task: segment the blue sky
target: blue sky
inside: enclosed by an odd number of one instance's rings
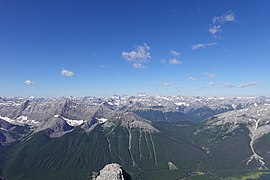
[[[270,59],[270,25],[269,21],[270,13],[270,1],[266,0],[257,1],[251,0],[210,0],[168,0],[164,1],[152,0],[147,1],[139,0],[135,1],[131,0],[112,1],[106,0],[48,0],[44,1],[28,0],[0,0],[0,62],[1,66],[0,75],[0,96],[34,96],[41,97],[64,96],[95,96],[102,97],[117,94],[137,95],[140,91],[152,95],[224,96],[257,96],[261,95],[270,96],[270,81],[269,77]]]

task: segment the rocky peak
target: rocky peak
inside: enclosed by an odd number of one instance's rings
[[[159,132],[154,126],[153,128],[151,121],[146,120],[142,118],[134,113],[130,112],[122,112],[118,111],[120,112],[116,112],[114,116],[112,118],[105,122],[104,127],[109,127],[117,123],[120,123],[120,125],[128,129],[137,129],[141,130],[145,132],[149,132],[153,133],[155,132]]]
[[[0,103],[3,103],[7,101],[2,97],[0,95]]]
[[[131,180],[131,178],[129,174],[118,164],[114,163],[110,164],[108,164],[100,171],[100,175],[95,179],[97,180]]]
[[[102,118],[107,118],[111,117],[114,113],[114,111],[110,105],[106,103],[102,103],[98,108],[94,114],[95,117]]]
[[[47,120],[42,122],[40,126],[37,128],[35,132],[44,131],[42,130],[47,130],[47,135],[51,137],[52,138],[56,137],[60,137],[65,134],[69,132],[73,129],[73,126],[71,126],[60,116],[55,116]]]

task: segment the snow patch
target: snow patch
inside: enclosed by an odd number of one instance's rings
[[[40,122],[33,120],[27,118],[29,117],[25,116],[21,116],[16,119],[17,123],[21,124],[34,125],[34,126],[39,124]]]
[[[112,102],[108,102],[109,105],[113,106],[114,104]]]
[[[174,105],[181,106],[188,106],[190,105],[184,102],[177,102],[173,104],[176,104]]]
[[[8,117],[4,117],[0,116],[0,119],[2,119],[12,124],[17,125],[37,125],[40,123],[37,121],[33,120],[29,120],[27,116],[21,116],[19,117],[15,120]]]
[[[16,121],[12,119],[11,119],[8,117],[4,117],[0,116],[0,119],[2,119],[10,123],[14,123]]]
[[[84,122],[84,120],[81,120],[69,119],[59,115],[54,115],[55,118],[60,117],[68,123],[66,124],[70,124],[69,125],[74,127],[77,126],[82,125]]]
[[[106,122],[108,119],[104,118],[97,118],[99,124],[100,122],[101,124]]]

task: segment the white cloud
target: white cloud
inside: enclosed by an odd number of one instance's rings
[[[64,69],[61,71],[61,75],[68,77],[71,77],[75,75],[74,72],[71,71],[66,69]]]
[[[209,86],[214,86],[216,84],[213,82],[209,82]]]
[[[191,50],[195,50],[204,48],[214,46],[218,43],[212,42],[211,43],[206,43],[208,44],[199,43],[194,45],[193,44],[191,48],[193,49]]]
[[[188,80],[196,81],[198,79],[196,77],[190,76],[189,75]]]
[[[173,58],[166,60],[168,59],[163,59],[163,58],[159,61],[162,63],[167,63],[171,65],[173,65],[182,64],[182,63],[179,59],[181,53],[177,51],[173,50],[172,51],[171,49],[170,54],[172,57]]]
[[[173,86],[173,83],[169,82],[167,82],[159,84],[164,87],[168,87]]]
[[[212,42],[205,45],[207,46],[205,47],[210,46],[214,46],[218,44],[214,42]]]
[[[151,58],[150,52],[150,48],[145,42],[144,44],[135,46],[134,50],[127,52],[128,51],[123,51],[122,53],[122,57],[126,60],[130,62],[140,63],[144,63]]]
[[[228,13],[221,15],[223,16],[215,16],[213,19],[213,24],[223,24],[227,22],[231,22],[235,21],[235,14],[232,12],[231,11],[227,12]]]
[[[193,45],[192,44],[192,49],[195,50],[202,48],[205,48],[205,45],[201,43]]]
[[[35,82],[31,80],[27,80],[23,82],[25,85],[30,86],[35,85]]]
[[[230,22],[234,22],[236,18],[235,19],[235,14],[232,12],[230,11],[220,16],[217,16],[213,17],[212,22],[212,24],[210,24],[210,28],[208,29],[209,33],[213,34],[214,36],[217,32],[218,33],[222,31],[222,28],[223,24]]]
[[[235,88],[236,86],[234,84],[230,83],[223,83],[221,86],[221,88]]]
[[[230,83],[225,83],[221,84],[221,86],[219,87],[224,88],[244,88],[252,86],[256,86],[260,83],[256,82],[248,82],[246,83],[242,83],[244,84],[237,85]]]
[[[146,69],[147,67],[140,63],[133,63],[132,66],[136,69]]]
[[[223,18],[225,22],[231,22],[235,21],[235,14],[232,12],[230,12],[223,17],[225,18]]]
[[[248,82],[246,83],[238,85],[240,86],[238,87],[243,88],[252,86],[256,86],[260,83],[256,82]]]
[[[216,74],[207,72],[205,72],[204,75],[205,76],[209,78],[213,78],[216,77]]]
[[[217,33],[222,31],[222,29],[220,25],[213,25],[208,29],[209,33],[210,33],[214,35]]]
[[[177,57],[179,57],[181,53],[177,51],[173,50],[170,51],[170,52],[172,56]]]
[[[174,65],[181,64],[181,61],[177,60],[179,59],[174,58],[173,59],[169,59],[169,63],[170,65]]]

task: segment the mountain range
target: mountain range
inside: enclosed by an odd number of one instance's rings
[[[214,179],[234,177],[256,172],[267,172],[270,167],[270,116],[270,97],[236,97],[232,98],[216,97],[155,96],[149,96],[142,93],[137,96],[115,96],[106,98],[86,97],[81,98],[75,97],[41,98],[22,98],[18,97],[10,98],[0,97],[0,176],[9,179],[89,179],[95,177],[106,164],[117,163],[121,165],[133,179],[175,179],[179,178],[200,179]]]

